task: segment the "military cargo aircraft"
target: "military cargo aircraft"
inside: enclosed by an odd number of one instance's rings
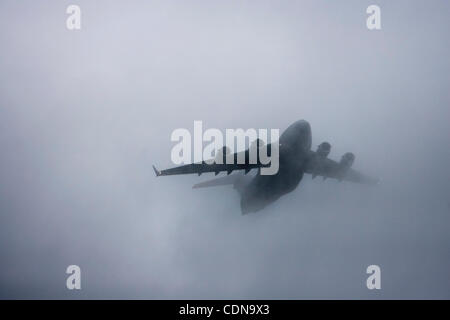
[[[225,162],[209,164],[204,161],[185,165],[160,171],[153,166],[156,176],[187,174],[213,172],[217,175],[220,172],[227,172],[227,176],[196,184],[192,188],[200,188],[216,186],[231,185],[238,191],[241,197],[240,204],[242,214],[259,211],[282,196],[295,190],[305,174],[309,174],[314,178],[320,175],[324,180],[328,178],[370,185],[378,184],[378,179],[363,174],[351,168],[355,159],[354,153],[349,152],[345,153],[339,162],[329,159],[328,155],[332,146],[327,142],[323,142],[318,146],[316,151],[311,150],[312,139],[310,124],[304,120],[299,120],[289,126],[279,138],[279,168],[277,173],[273,175],[260,175],[260,169],[265,166],[259,161],[250,164],[250,148],[244,151],[246,162],[240,164],[235,161],[231,164]],[[258,169],[256,175],[252,176],[246,174],[253,169]],[[259,138],[255,143],[259,149],[263,143]],[[231,171],[244,170],[244,173],[231,174]],[[229,151],[224,146],[223,157]],[[271,148],[269,143],[267,147],[269,156]],[[235,152],[234,159],[239,158]]]

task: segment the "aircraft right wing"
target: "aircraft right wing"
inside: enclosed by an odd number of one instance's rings
[[[313,178],[316,176],[323,176],[325,180],[327,178],[332,178],[341,181],[343,180],[358,183],[372,185],[378,184],[379,179],[374,178],[364,174],[356,170],[351,168],[354,159],[354,155],[350,153],[345,154],[342,161],[338,162],[325,157],[321,157],[316,154],[318,153],[312,152],[310,159],[307,164],[305,168],[305,173],[312,174]],[[349,162],[343,161],[347,159],[345,158],[346,156]]]

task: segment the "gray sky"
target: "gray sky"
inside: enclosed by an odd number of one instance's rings
[[[449,47],[450,3],[443,1],[49,1],[24,1],[2,0],[0,10],[0,298],[352,298],[359,299],[424,298],[450,298],[450,208]],[[151,163],[162,169],[170,166],[171,133],[175,128],[193,128],[193,120],[202,120],[207,128],[286,128],[293,120],[307,119],[312,127],[314,146],[325,140],[333,145],[330,157],[337,160],[347,150],[356,153],[355,169],[383,178],[382,185],[372,188],[305,177],[298,189],[258,213],[241,217],[238,194],[231,188],[192,190],[192,184],[209,179],[213,175],[154,178]],[[72,263],[82,267],[82,291],[67,291],[65,268]],[[79,4],[82,11],[82,31],[68,31],[65,25],[67,5]],[[382,31],[369,31],[366,27],[366,7],[372,3],[381,6]],[[380,265],[383,289],[370,291],[365,287],[367,265]]]

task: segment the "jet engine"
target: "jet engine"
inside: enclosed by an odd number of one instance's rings
[[[344,154],[341,159],[340,164],[343,168],[347,169],[351,167],[354,162],[355,158],[355,156],[353,153],[349,152],[348,152]]]
[[[323,158],[325,158],[329,155],[331,148],[331,147],[330,143],[326,142],[322,142],[317,148],[317,152],[316,150],[317,155]]]

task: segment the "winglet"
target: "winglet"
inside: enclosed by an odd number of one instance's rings
[[[157,177],[161,175],[161,172],[157,170],[155,166],[153,164],[152,166]]]

